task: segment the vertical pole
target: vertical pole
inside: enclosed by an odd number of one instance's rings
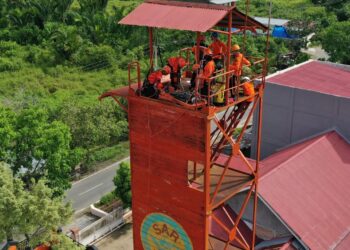
[[[209,228],[210,218],[212,211],[211,212],[210,195],[210,180],[211,158],[211,143],[210,145],[211,137],[211,119],[208,117],[206,117],[206,121],[205,149],[205,158],[206,156],[204,168],[205,168],[204,184],[205,202],[206,219],[205,226],[205,234],[204,238],[205,242],[205,250],[210,248],[209,247]]]
[[[154,54],[153,47],[153,29],[152,27],[148,27],[149,35],[149,51],[150,55],[149,53],[150,59],[150,68],[152,72],[153,69],[153,58]]]
[[[230,68],[231,54],[231,48],[232,30],[232,8],[229,12],[228,17],[228,38],[227,43],[226,62],[226,72],[229,72]],[[229,91],[228,90],[230,86],[230,76],[228,73],[226,76],[226,81],[225,102],[227,106],[229,103]]]
[[[261,151],[262,129],[263,107],[263,102],[264,92],[266,77],[268,70],[268,53],[270,42],[270,28],[271,22],[272,4],[270,0],[269,13],[269,17],[266,44],[265,55],[265,59],[263,67],[262,78],[262,82],[259,88],[259,98],[255,101],[259,101],[258,127],[257,136],[257,155],[256,159],[255,180],[255,192],[254,196],[253,219],[253,231],[252,246],[252,250],[256,249],[255,248],[256,221],[257,217],[258,195],[259,173],[259,165],[261,157]],[[247,6],[247,11],[249,10],[249,6]],[[250,0],[247,0],[248,5]]]
[[[194,172],[193,175],[193,180],[195,180],[197,176],[197,162],[194,162],[193,171]]]
[[[200,37],[201,33],[199,32],[195,33],[197,34],[196,39],[196,50],[195,57],[196,57],[195,59],[197,64],[199,64],[200,60]]]
[[[255,178],[254,200],[253,211],[253,222],[252,239],[252,244],[251,249],[254,250],[255,248],[256,229],[257,212],[258,200],[258,183],[259,181],[258,174]]]
[[[261,85],[259,89],[259,99],[258,97],[259,105],[258,121],[257,142],[257,155],[256,160],[255,179],[254,183],[255,187],[254,201],[253,212],[253,232],[252,249],[254,250],[255,239],[256,229],[257,208],[258,202],[258,193],[259,173],[259,166],[261,155],[261,145],[262,125],[263,105],[263,99],[264,85]]]

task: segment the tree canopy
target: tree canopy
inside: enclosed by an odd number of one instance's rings
[[[116,194],[121,200],[126,207],[131,207],[131,175],[130,164],[125,162],[122,162],[116,172],[116,176],[114,177],[115,191]]]
[[[339,62],[346,64],[350,64],[350,35],[349,37],[350,31],[350,21],[345,21],[343,22],[337,22],[331,25],[321,32],[320,38],[323,48],[329,53],[332,61]]]
[[[69,204],[64,204],[61,198],[53,196],[54,191],[47,186],[44,178],[35,183],[34,179],[30,188],[24,188],[24,184],[21,179],[14,177],[8,165],[0,162],[0,241],[10,239],[17,234],[21,234],[25,235],[31,246],[36,246],[38,243],[46,241],[52,231],[56,231],[58,227],[64,225],[69,219],[72,213],[72,210]]]
[[[33,178],[37,181],[43,177],[47,178],[47,183],[53,190],[56,195],[60,195],[70,187],[70,174],[73,167],[77,164],[76,152],[70,148],[71,138],[69,128],[65,124],[59,121],[49,122],[47,111],[39,108],[35,109],[24,109],[18,115],[8,109],[2,108],[0,111],[0,121],[4,126],[0,131],[7,133],[4,137],[4,139],[0,145],[0,160],[8,162],[15,174],[22,176],[27,186],[31,186],[31,179]]]

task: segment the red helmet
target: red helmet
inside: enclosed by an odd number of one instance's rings
[[[167,75],[171,73],[171,68],[170,67],[166,65],[166,66],[163,67],[162,72],[164,75]]]

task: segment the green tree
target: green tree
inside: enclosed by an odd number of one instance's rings
[[[23,110],[18,116],[16,120],[16,134],[14,146],[15,159],[13,162],[12,167],[15,173],[19,172],[21,168],[25,168],[26,172],[22,175],[26,184],[29,186],[32,178],[38,180],[43,177],[47,178],[49,186],[53,189],[55,194],[60,195],[70,187],[70,175],[73,165],[77,162],[75,152],[70,148],[71,138],[68,126],[59,121],[49,122],[47,112],[42,109],[33,108]]]
[[[117,170],[116,175],[114,178],[114,183],[116,188],[115,190],[117,197],[119,197],[126,207],[131,207],[132,198],[131,197],[131,175],[130,164],[125,162],[122,162]]]
[[[80,11],[82,12],[90,15],[95,13],[104,11],[107,6],[108,2],[108,0],[78,0],[80,7]]]
[[[13,140],[14,140],[16,134],[14,128],[14,113],[9,110],[4,108],[0,106],[0,139],[1,137],[0,144],[0,161],[5,161],[10,160],[11,157],[11,153],[10,149],[13,144]]]
[[[47,244],[51,245],[51,249],[54,250],[60,250],[64,249],[75,250],[82,250],[86,248],[84,248],[79,246],[75,243],[68,237],[66,235],[60,234],[51,234],[51,236]]]
[[[58,227],[64,225],[69,219],[72,214],[72,210],[69,203],[65,205],[61,197],[54,197],[54,191],[47,186],[44,179],[37,182],[33,182],[29,189],[24,189],[24,184],[21,179],[14,177],[9,167],[3,163],[0,163],[0,241],[12,238],[16,234],[24,234],[31,246],[35,246],[40,242],[44,242],[48,238],[52,231],[56,231]]]
[[[337,17],[338,21],[346,21],[350,19],[350,4],[348,0],[312,0],[313,3],[316,4],[324,6],[330,11],[335,13]]]
[[[127,139],[128,127],[127,123],[125,119],[125,115],[123,111],[109,102],[93,103],[86,104],[73,101],[72,102],[68,102],[64,105],[59,113],[59,119],[69,126],[72,134],[72,145],[75,147],[80,147],[87,150],[87,157],[88,159],[92,150],[101,146],[108,145]]]
[[[61,59],[69,60],[72,55],[79,49],[79,47],[83,45],[83,40],[79,34],[77,30],[77,27],[74,26],[70,26],[60,25],[55,31],[51,33],[50,39],[52,48],[56,51],[58,59],[59,58],[63,58]]]
[[[345,64],[350,64],[350,35],[349,37],[350,31],[350,20],[345,22],[338,22],[334,23],[327,28],[321,33],[320,38],[322,46],[330,56],[331,61],[335,62],[339,62]]]

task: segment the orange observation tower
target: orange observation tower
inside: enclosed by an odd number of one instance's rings
[[[257,215],[260,145],[263,95],[267,70],[267,54],[269,42],[269,28],[248,16],[249,4],[244,12],[238,10],[234,2],[224,5],[203,3],[151,0],[142,3],[118,23],[122,25],[142,26],[148,28],[150,55],[150,71],[154,71],[154,29],[169,29],[195,32],[196,38],[195,47],[181,49],[179,53],[186,59],[185,71],[192,71],[192,64],[200,64],[200,53],[192,53],[193,48],[200,52],[200,38],[207,32],[215,32],[224,38],[227,49],[222,56],[223,67],[219,69],[209,78],[205,79],[199,74],[194,78],[195,86],[189,87],[188,74],[181,74],[180,87],[176,90],[170,88],[166,91],[162,91],[157,98],[142,95],[143,83],[138,62],[129,63],[129,85],[121,88],[109,91],[101,95],[100,99],[111,97],[128,113],[130,144],[130,158],[131,164],[133,231],[134,249],[140,250],[169,249],[198,250],[215,249],[254,249],[256,242],[256,219]],[[266,50],[262,58],[247,57],[252,65],[251,82],[255,83],[255,92],[249,96],[240,94],[243,84],[238,77],[234,85],[230,84],[234,71],[229,69],[232,62],[232,36],[239,35],[244,39],[241,45],[244,52],[247,33],[257,33],[266,36]],[[243,136],[254,113],[259,125],[257,129],[257,158],[254,164],[244,156],[240,148]],[[227,205],[227,201],[242,191],[247,193],[239,211],[234,211]],[[241,219],[251,198],[254,204],[250,226],[246,225]],[[224,101],[220,106],[212,102],[218,95],[222,95]],[[220,91],[213,91],[213,85],[224,86]],[[122,105],[121,98],[127,99],[127,106]],[[208,88],[203,95],[203,88]],[[242,127],[237,130],[239,123]]]

